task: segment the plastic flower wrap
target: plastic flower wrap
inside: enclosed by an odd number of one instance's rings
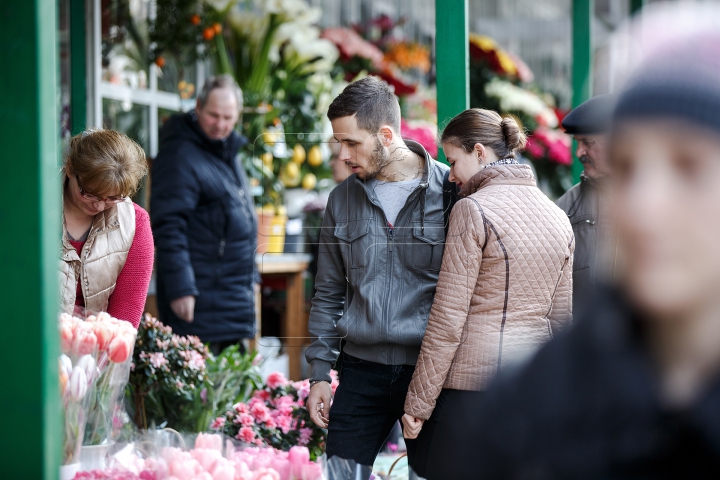
[[[85,430],[89,407],[95,384],[99,374],[97,366],[98,341],[91,327],[80,319],[66,314],[61,314],[59,318],[59,325],[62,353],[58,359],[59,371],[59,381],[65,417],[63,449],[63,466],[79,462],[79,455]]]
[[[137,333],[134,327],[128,322],[114,318],[105,312],[101,312],[96,315],[88,315],[84,323],[84,329],[91,330],[95,337],[97,345],[97,380],[93,395],[91,395],[83,445],[100,445],[111,441],[115,417],[123,411],[122,401],[125,387],[128,381],[133,350]]]
[[[311,460],[307,447],[292,447],[288,453],[271,448],[251,448],[237,449],[229,441],[224,444],[221,435],[199,434],[195,441],[194,448],[186,451],[184,447],[172,446],[162,446],[161,435],[155,439],[155,443],[146,439],[138,443],[138,449],[132,444],[109,458],[110,469],[78,473],[74,479],[144,480],[324,480],[323,464]]]
[[[216,418],[210,427],[248,444],[260,446],[267,445],[287,452],[294,446],[308,447],[311,458],[318,458],[324,451],[326,432],[313,423],[305,406],[310,388],[309,381],[289,382],[279,371],[268,375],[265,388],[256,391],[247,403],[237,403],[223,415]],[[332,388],[334,392],[338,384],[336,375],[333,371]]]

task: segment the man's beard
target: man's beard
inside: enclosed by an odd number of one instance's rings
[[[389,164],[389,151],[383,146],[381,141],[376,137],[376,144],[374,149],[370,155],[367,168],[365,170],[365,174],[359,175],[361,179],[366,180],[372,179],[376,177],[379,172]]]

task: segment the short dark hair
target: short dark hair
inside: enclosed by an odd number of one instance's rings
[[[383,124],[391,126],[400,135],[400,120],[401,116],[399,102],[391,87],[383,80],[375,76],[369,76],[350,84],[335,98],[329,107],[327,115],[331,121],[342,117],[355,115],[357,123],[359,127],[372,133],[378,133]]]

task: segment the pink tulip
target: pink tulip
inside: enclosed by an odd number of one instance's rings
[[[131,346],[126,337],[121,335],[118,335],[111,341],[107,349],[109,358],[112,362],[117,363],[121,363],[125,362],[128,358],[130,354]]]
[[[80,356],[93,353],[97,346],[97,338],[94,333],[83,325],[75,329],[73,340],[72,350],[78,355]]]
[[[280,476],[275,470],[266,468],[261,468],[254,473],[253,480],[280,480]]]
[[[303,465],[309,463],[309,450],[305,447],[295,446],[290,449],[288,458],[290,463],[291,469],[291,474],[296,478],[302,478],[302,469]]]
[[[236,472],[235,466],[228,459],[220,458],[217,462],[214,467],[210,472],[212,476],[213,480],[234,480]]]
[[[95,360],[93,356],[89,354],[81,356],[76,364],[76,368],[81,368],[85,372],[88,383],[91,383],[94,379],[96,375],[97,368]]]
[[[291,480],[291,467],[289,461],[279,457],[275,457],[271,462],[271,466],[280,476],[280,480]]]
[[[312,462],[303,466],[302,471],[302,480],[322,480],[323,474],[322,467],[317,463]]]
[[[197,448],[189,452],[195,460],[197,460],[204,470],[208,472],[212,470],[218,460],[221,456],[220,452],[217,450],[202,448]]]
[[[218,451],[222,451],[222,437],[217,434],[211,434],[199,433],[197,437],[196,436],[195,447],[196,449],[200,448],[205,449],[213,449]]]
[[[213,478],[211,474],[207,472],[200,472],[200,473],[195,476],[194,476],[192,480],[213,480]]]
[[[112,318],[107,312],[101,312],[95,317],[95,321],[102,323],[110,322]],[[90,317],[88,317],[89,321]]]
[[[61,350],[66,353],[70,352],[72,348],[74,333],[73,335],[72,323],[61,323],[60,328]]]
[[[83,399],[87,393],[88,383],[87,377],[83,368],[76,366],[73,370],[70,376],[67,387],[67,393],[70,398],[75,401],[79,401]]]
[[[115,336],[116,331],[115,326],[108,322],[98,322],[93,323],[93,331],[97,338],[99,351],[104,352],[107,348]]]

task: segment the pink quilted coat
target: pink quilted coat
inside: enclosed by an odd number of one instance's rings
[[[574,236],[568,216],[538,189],[529,165],[510,164],[487,167],[474,176],[460,194],[464,198],[456,204],[451,214],[449,231],[435,296],[420,354],[405,403],[405,412],[418,418],[429,419],[442,388],[465,390],[483,390],[489,381],[502,367],[527,356],[569,322],[572,316],[572,271]]]

